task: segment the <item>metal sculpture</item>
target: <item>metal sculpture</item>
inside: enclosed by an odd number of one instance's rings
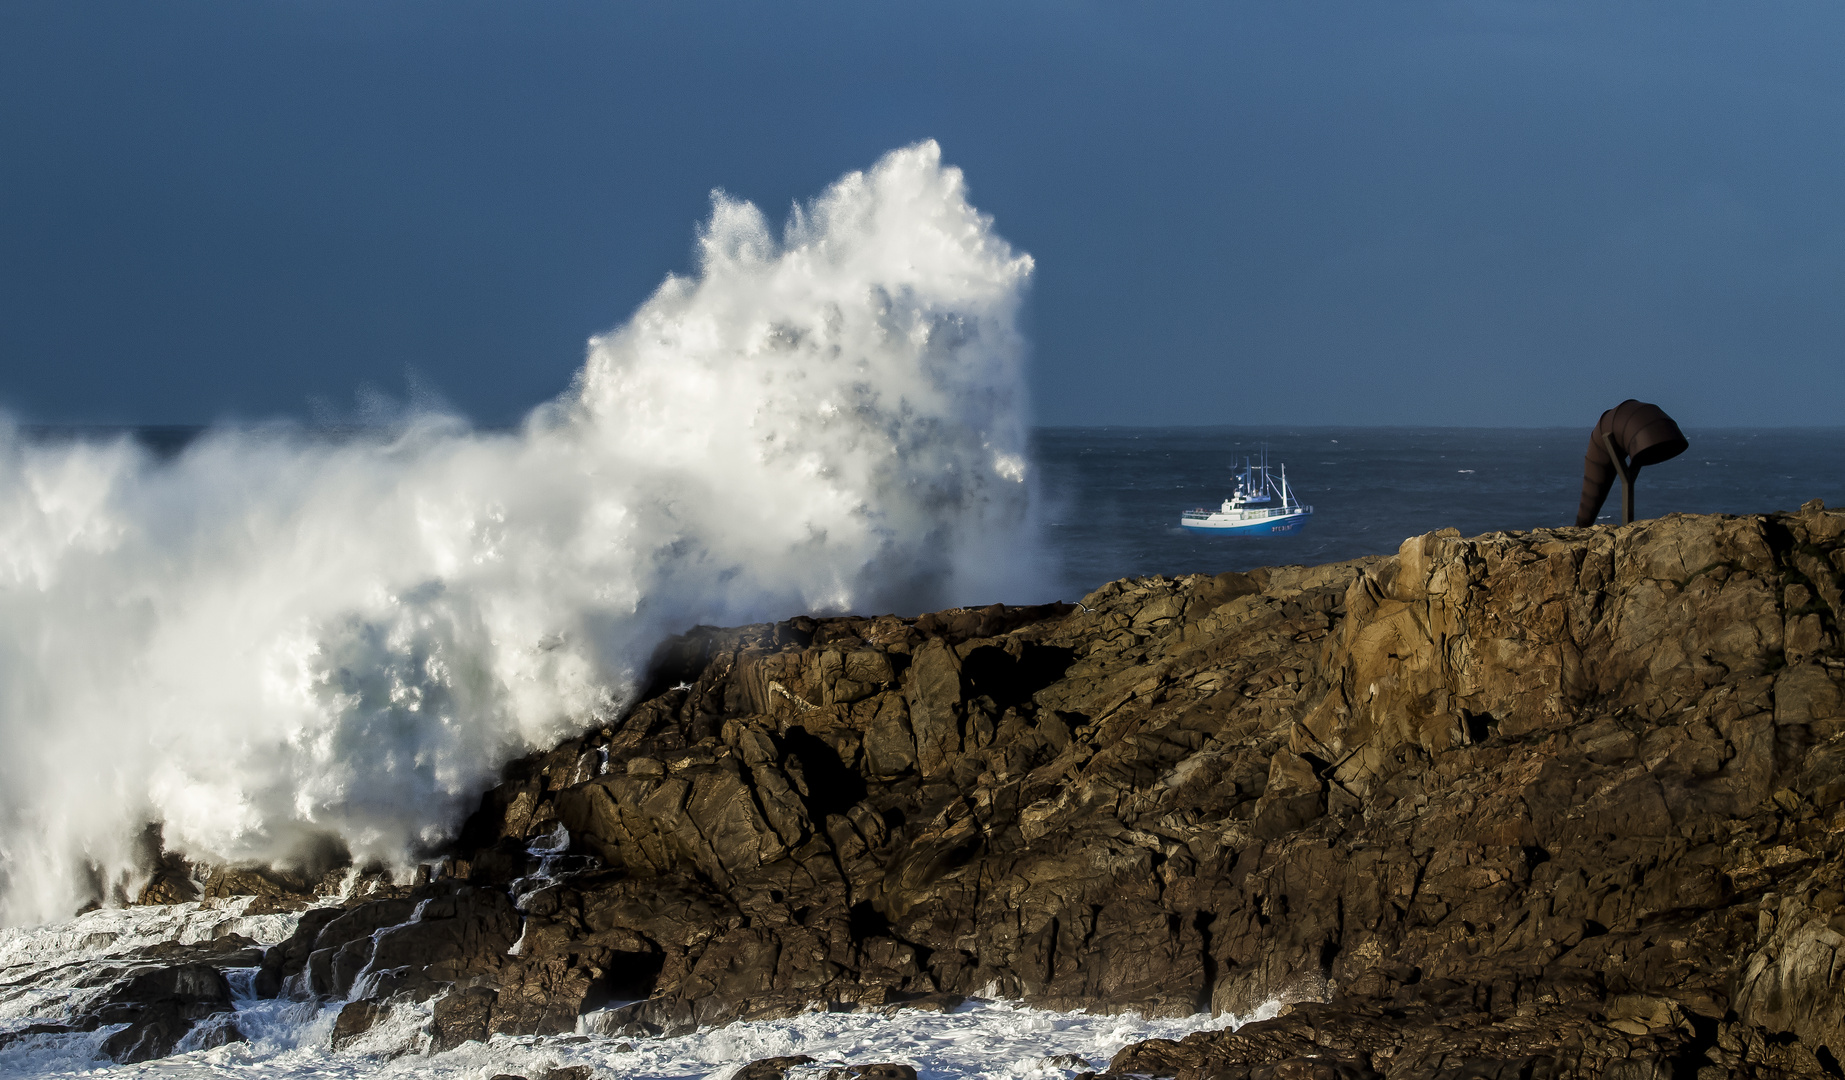
[[[1634,487],[1640,467],[1661,463],[1687,450],[1689,443],[1674,421],[1656,405],[1629,399],[1603,413],[1591,433],[1584,465],[1584,479],[1576,522],[1578,526],[1593,525],[1617,475],[1622,480],[1622,524],[1632,523],[1634,517]]]

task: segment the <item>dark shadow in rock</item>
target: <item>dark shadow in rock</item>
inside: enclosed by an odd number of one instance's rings
[[[657,646],[648,665],[645,691],[634,700],[641,702],[648,701],[663,694],[671,687],[696,681],[709,661],[718,636],[723,631],[715,627],[699,625],[682,635],[669,637]]]
[[[646,1000],[653,992],[664,965],[665,955],[658,952],[617,952],[610,957],[605,966],[604,974],[591,985],[581,1004],[581,1012],[587,1013],[625,1003]]]
[[[849,916],[849,933],[856,943],[875,937],[893,937],[891,925],[885,915],[874,907],[870,901],[862,901],[850,907]]]
[[[1330,975],[1334,964],[1342,950],[1342,944],[1338,938],[1330,936],[1323,941],[1319,951],[1319,964],[1322,975]]]
[[[828,815],[844,813],[866,797],[867,787],[864,777],[844,764],[836,749],[800,726],[789,727],[781,738],[784,751],[798,761],[811,794],[808,800],[810,813],[816,821],[824,821]]]
[[[1200,910],[1193,915],[1193,927],[1199,936],[1199,953],[1204,974],[1198,1006],[1201,1010],[1208,1010],[1213,989],[1218,978],[1218,962],[1212,951],[1212,925],[1217,919],[1216,913]]]
[[[1696,1080],[1700,1070],[1712,1065],[1708,1053],[1718,1046],[1719,1022],[1716,1018],[1692,1014],[1688,1016],[1694,1031],[1692,1039],[1684,1044],[1670,1060],[1672,1080]],[[1835,1076],[1840,1075],[1835,1062],[1828,1062],[1829,1054],[1822,1046],[1815,1055],[1823,1067],[1831,1066],[1828,1070]]]
[[[474,851],[470,857],[468,881],[478,884],[507,884],[531,873],[537,868],[539,860],[528,852],[525,841],[510,837],[501,837],[492,844]]]
[[[984,646],[972,650],[963,660],[962,673],[969,697],[988,696],[1001,709],[1022,704],[1030,700],[1032,695],[1061,678],[1075,660],[1075,651],[1070,648],[1027,643],[1016,660],[1000,647]]]

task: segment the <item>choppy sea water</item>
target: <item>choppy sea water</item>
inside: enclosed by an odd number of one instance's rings
[[[1593,417],[1579,429],[1528,429],[1370,427],[1048,428],[1037,430],[1035,442],[1047,530],[1068,600],[1122,576],[1245,570],[1264,565],[1315,564],[1394,552],[1404,538],[1451,526],[1468,536],[1494,531],[1573,525],[1581,487],[1583,458]],[[1794,509],[1812,497],[1845,506],[1845,428],[1820,429],[1689,429],[1690,450],[1676,459],[1641,471],[1636,488],[1636,518],[1674,513],[1757,513]],[[1204,536],[1179,527],[1184,509],[1216,506],[1232,490],[1231,470],[1266,445],[1273,465],[1286,465],[1289,482],[1315,513],[1301,534],[1290,537]],[[1620,491],[1618,481],[1601,520],[1618,522]]]
[[[761,1058],[807,1055],[815,1064],[790,1073],[791,1080],[816,1080],[833,1066],[879,1062],[910,1063],[924,1080],[1064,1080],[1079,1071],[1105,1068],[1112,1055],[1131,1042],[1236,1026],[1234,1016],[1158,1019],[1054,1012],[975,998],[949,1013],[896,1010],[847,1013],[813,1012],[781,1020],[740,1022],[672,1038],[626,1038],[584,1033],[550,1037],[498,1037],[438,1054],[422,1054],[428,1005],[403,1007],[346,1050],[327,1049],[340,1003],[319,1005],[242,996],[237,1002],[236,1025],[248,1040],[138,1064],[117,1066],[96,1056],[110,1029],[82,1035],[27,1037],[0,1051],[0,1077],[140,1077],[197,1080],[256,1076],[308,1080],[375,1078],[483,1080],[503,1074],[537,1077],[554,1067],[589,1066],[594,1076],[657,1080],[726,1080],[742,1065]],[[234,932],[267,945],[288,936],[293,916],[242,917],[237,903],[217,909],[186,903],[168,908],[104,910],[38,928],[0,930],[0,1034],[59,1011],[58,1003],[89,969],[138,946],[168,940],[199,941]],[[249,987],[255,969],[227,971],[234,990]],[[1273,1014],[1271,1005],[1249,1019]]]
[[[1047,554],[1066,599],[1075,598],[1107,581],[1129,576],[1246,570],[1264,565],[1315,564],[1394,552],[1404,538],[1452,526],[1464,535],[1574,525],[1589,425],[1576,428],[1354,427],[1047,427],[1034,430],[1032,443]],[[1636,516],[1641,519],[1673,513],[1759,513],[1792,510],[1813,497],[1845,507],[1845,428],[1689,428],[1690,449],[1678,458],[1642,471],[1636,486]],[[1232,471],[1265,449],[1315,515],[1301,535],[1290,537],[1200,535],[1177,524],[1184,509],[1215,506],[1233,489]],[[132,428],[138,440],[158,454],[171,457],[204,431],[190,425]],[[37,437],[106,437],[125,429],[36,429]],[[1602,524],[1618,520],[1620,488],[1618,481],[1601,513]]]

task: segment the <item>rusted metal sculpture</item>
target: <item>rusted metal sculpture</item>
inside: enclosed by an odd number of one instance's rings
[[[1623,525],[1634,521],[1634,487],[1640,467],[1661,463],[1683,452],[1690,445],[1674,421],[1656,405],[1629,399],[1603,414],[1591,433],[1584,466],[1584,479],[1576,522],[1578,526],[1593,525],[1617,475],[1623,484]]]

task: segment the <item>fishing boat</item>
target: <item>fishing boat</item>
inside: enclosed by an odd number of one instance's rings
[[[1236,473],[1237,487],[1216,511],[1200,508],[1182,513],[1181,524],[1185,528],[1221,534],[1246,535],[1293,535],[1301,530],[1313,512],[1313,507],[1301,505],[1292,493],[1285,474],[1285,464],[1280,467],[1280,474],[1277,478],[1269,466],[1266,447],[1258,464],[1245,457],[1244,467]]]

